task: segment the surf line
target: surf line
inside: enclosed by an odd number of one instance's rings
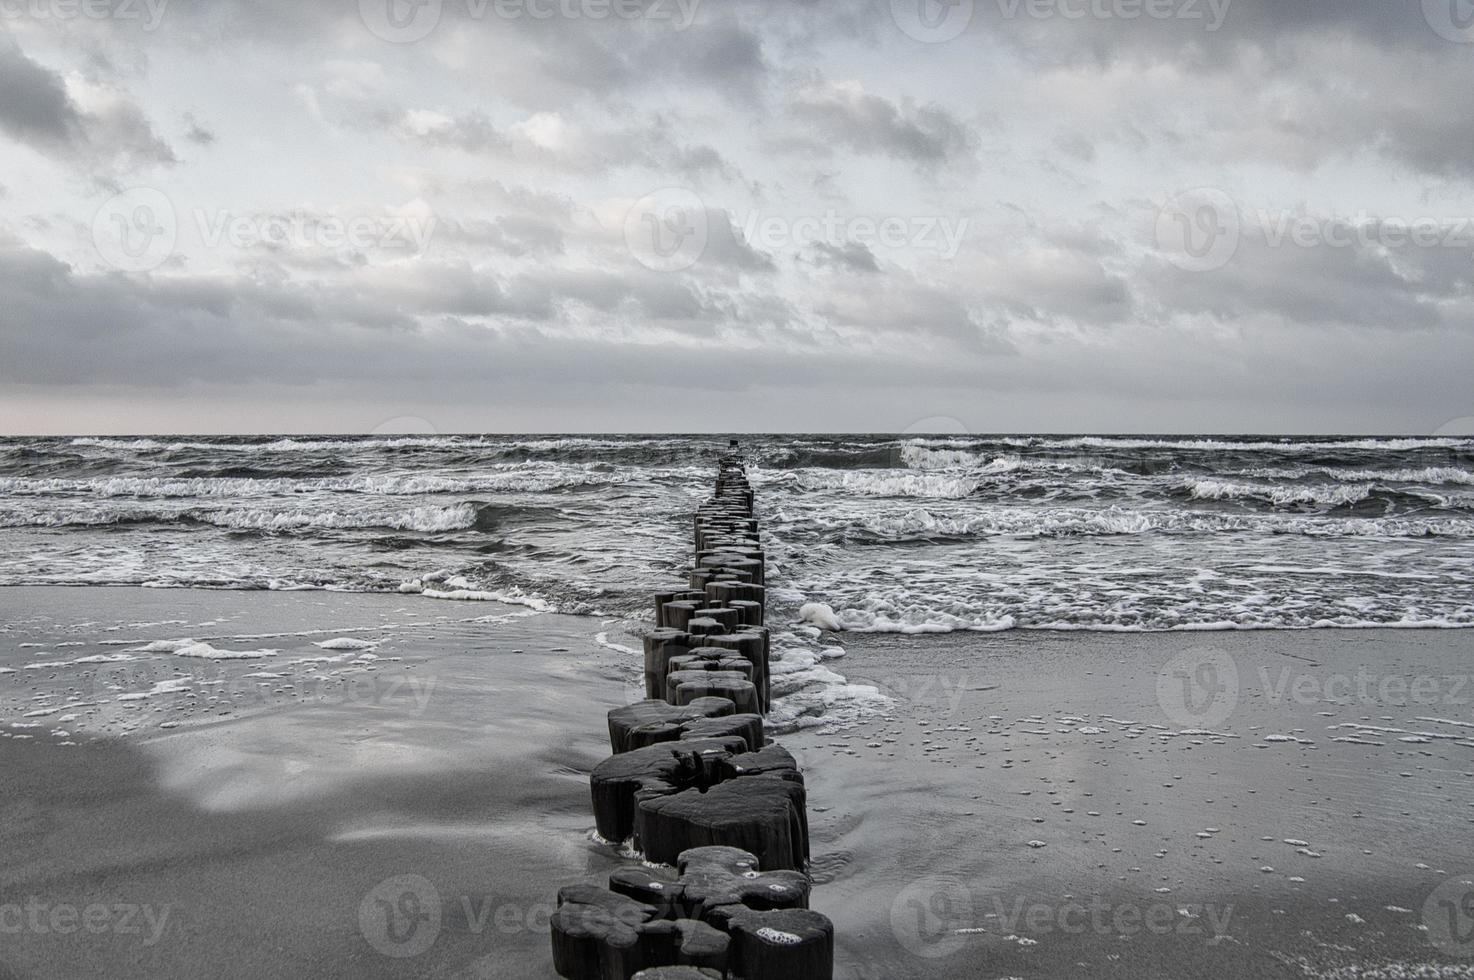
[[[553,961],[557,974],[570,980],[706,980],[736,976],[751,980],[832,980],[834,929],[828,917],[808,907],[812,888],[805,780],[791,753],[765,736],[764,717],[770,705],[770,634],[765,622],[765,563],[752,488],[735,438],[719,460],[713,494],[694,511],[694,559],[685,584],[655,593],[655,629],[644,637],[643,698],[607,713],[611,755],[592,770],[590,787],[597,835],[604,843],[645,861],[618,867],[602,885],[582,882],[561,888],[551,923]]]

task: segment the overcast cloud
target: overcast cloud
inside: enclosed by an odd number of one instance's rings
[[[0,432],[361,431],[411,416],[438,430],[901,430],[940,416],[973,430],[1431,432],[1474,411],[1474,113],[1474,33],[1461,0],[492,0],[108,0],[0,0]]]

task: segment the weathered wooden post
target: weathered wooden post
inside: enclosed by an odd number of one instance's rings
[[[594,768],[589,781],[598,836],[616,846],[628,841],[650,862],[674,866],[674,872],[645,866],[625,866],[611,874],[608,889],[588,884],[563,887],[551,923],[554,968],[569,980],[706,980],[738,975],[748,980],[831,980],[834,930],[828,918],[809,909],[809,844],[804,780],[791,754],[767,740],[762,721],[771,701],[770,638],[765,622],[765,561],[751,487],[734,438],[718,464],[713,495],[694,512],[692,566],[686,583],[656,592],[654,629],[643,638],[644,699],[608,712],[611,756]]]

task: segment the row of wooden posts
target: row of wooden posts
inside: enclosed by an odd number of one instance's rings
[[[808,908],[811,884],[805,784],[793,756],[766,738],[763,719],[771,701],[769,630],[765,623],[765,562],[751,487],[735,439],[719,463],[713,495],[695,511],[694,563],[685,586],[656,593],[654,629],[644,639],[644,700],[611,710],[607,718],[612,755],[591,772],[591,793],[597,833],[609,846],[631,846],[646,862],[618,867],[604,885],[578,884],[562,887],[551,923],[554,967],[569,980],[831,980],[834,933],[829,918]]]

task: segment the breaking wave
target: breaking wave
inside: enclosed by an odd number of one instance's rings
[[[827,604],[841,630],[917,632],[1000,629],[1211,629],[1474,625],[1474,438],[1017,435],[744,436],[768,541],[773,623],[791,622],[806,603]],[[433,435],[0,438],[0,584],[124,584],[172,587],[406,592],[430,599],[514,601],[536,610],[643,618],[650,590],[670,583],[689,559],[685,528],[725,436]]]

